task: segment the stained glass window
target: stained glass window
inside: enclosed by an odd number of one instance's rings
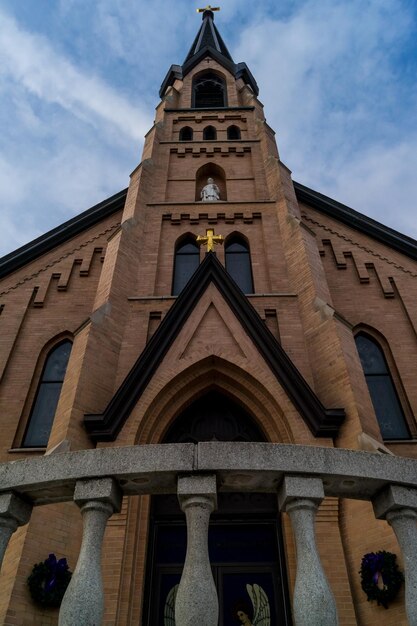
[[[410,439],[410,434],[400,402],[383,352],[381,348],[375,340],[366,335],[361,333],[355,337],[356,344],[371,398],[381,431],[383,439]]]
[[[195,241],[190,237],[183,241],[176,247],[174,265],[174,271],[172,293],[174,295],[178,295],[182,290],[198,267],[199,266],[200,258],[199,248]]]
[[[53,348],[47,356],[30,415],[27,427],[22,444],[23,447],[46,447],[47,445],[55,414],[72,346],[71,341],[65,340]]]
[[[227,271],[245,294],[250,294],[254,292],[250,253],[248,244],[241,237],[232,237],[226,241],[225,250],[225,263]]]

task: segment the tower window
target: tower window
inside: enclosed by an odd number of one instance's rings
[[[241,236],[236,235],[226,239],[225,250],[225,263],[227,271],[245,294],[254,293],[250,253],[248,244]]]
[[[410,434],[401,404],[383,352],[378,343],[372,338],[362,333],[356,336],[355,340],[371,398],[383,439],[410,439]]]
[[[240,140],[241,138],[241,133],[240,128],[234,125],[231,126],[227,128],[227,136],[228,140]]]
[[[180,130],[179,137],[180,141],[192,141],[193,137],[193,132],[192,128],[187,126],[188,127],[184,127]]]
[[[72,346],[71,341],[65,340],[53,348],[47,356],[38,387],[21,447],[46,447],[48,443],[50,433],[59,399],[64,378]]]
[[[212,126],[209,126],[203,129],[203,139],[206,140],[216,140],[217,138],[217,133],[216,129]]]
[[[200,252],[194,236],[190,234],[190,235],[180,241],[175,250],[174,269],[172,295],[178,295],[185,286],[198,267],[200,262]]]
[[[210,72],[200,76],[195,80],[193,90],[193,108],[222,108],[226,106],[226,88],[224,80],[215,74]]]

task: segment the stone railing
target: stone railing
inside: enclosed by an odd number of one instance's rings
[[[59,626],[91,626],[101,624],[104,603],[101,576],[101,548],[107,519],[120,508],[122,495],[176,493],[187,520],[187,550],[184,568],[177,595],[175,610],[177,626],[218,626],[218,602],[208,556],[208,530],[210,515],[216,506],[216,491],[277,492],[280,510],[288,513],[293,527],[297,554],[297,568],[293,604],[295,626],[335,626],[338,622],[335,600],[323,570],[315,541],[315,514],[324,495],[372,501],[376,518],[387,520],[394,530],[404,556],[406,587],[406,608],[409,624],[417,626],[417,461],[386,455],[327,448],[261,443],[214,443],[172,444],[100,449],[58,454],[0,465],[0,565],[11,536],[18,526],[29,522],[32,506],[74,500],[80,508],[83,521],[83,540],[77,564],[60,609]]]

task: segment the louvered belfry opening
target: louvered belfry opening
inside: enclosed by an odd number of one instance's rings
[[[211,72],[207,72],[197,78],[194,83],[193,94],[193,108],[222,108],[227,106],[226,89],[224,80],[219,76]]]

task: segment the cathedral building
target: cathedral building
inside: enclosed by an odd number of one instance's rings
[[[245,62],[235,63],[214,22],[214,9],[202,10],[202,24],[182,65],[172,65],[161,85],[154,124],[146,136],[142,158],[125,189],[0,260],[0,561],[0,623],[9,626],[134,626],[290,626],[417,625],[417,319],[417,242],[294,180],[279,153],[273,129],[266,122],[256,80]],[[393,553],[406,581],[385,605],[367,599],[359,572],[364,554]],[[59,608],[37,603],[26,584],[34,566],[52,555],[67,561],[73,576]],[[393,585],[379,564],[368,582],[378,597],[385,600]],[[40,582],[38,591],[53,590],[60,568],[55,564]]]

